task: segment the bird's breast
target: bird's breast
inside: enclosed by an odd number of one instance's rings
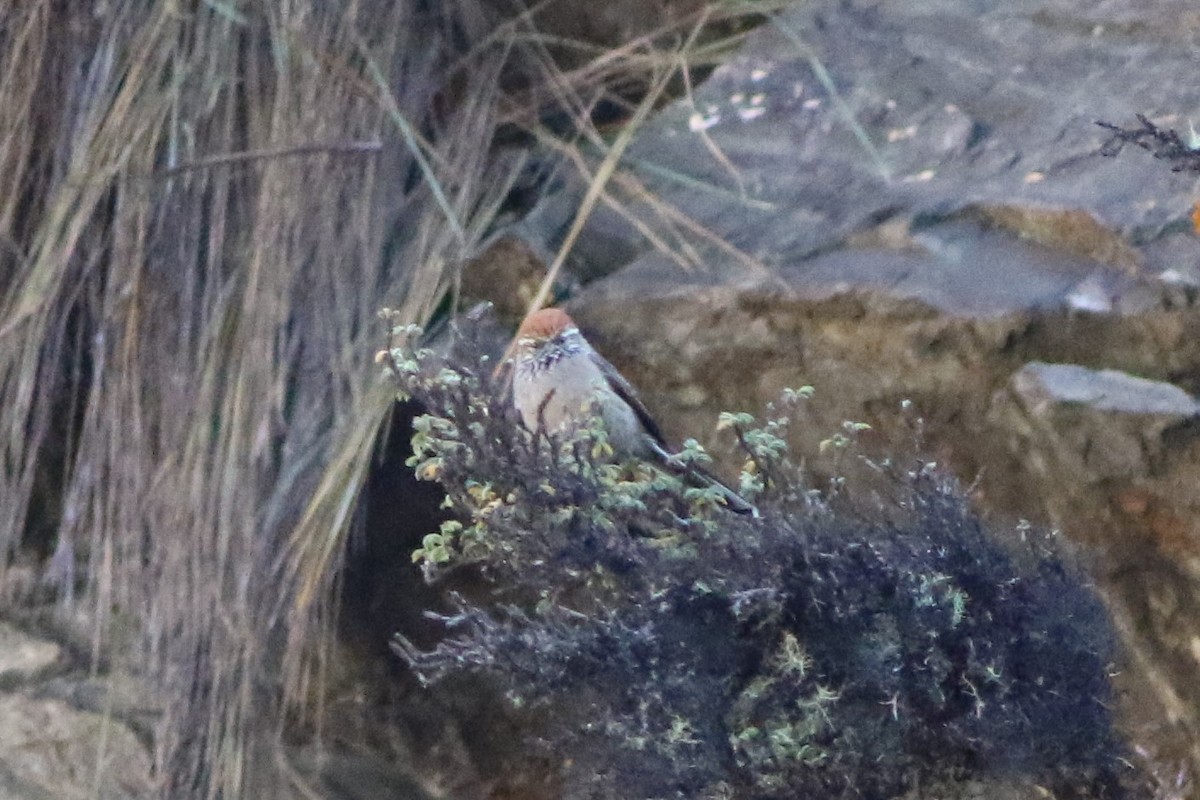
[[[640,455],[645,446],[640,422],[628,404],[611,389],[603,373],[590,358],[573,357],[562,359],[542,369],[531,370],[515,378],[513,388],[514,404],[525,426],[532,431],[544,430],[555,433],[569,431],[589,422],[588,415],[591,409],[599,410],[611,445],[621,455]]]

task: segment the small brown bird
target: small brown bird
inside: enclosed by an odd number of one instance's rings
[[[641,401],[632,385],[588,343],[569,316],[558,308],[548,308],[530,314],[519,328],[513,375],[513,402],[526,428],[532,431],[560,432],[570,430],[585,422],[587,413],[598,413],[602,420],[611,446],[619,458],[638,458],[688,478],[692,483],[719,488],[728,509],[739,513],[758,514],[750,503],[710,474],[681,462],[669,452],[662,432]]]

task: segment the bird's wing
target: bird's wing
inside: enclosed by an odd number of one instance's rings
[[[653,440],[653,444],[662,465],[679,474],[690,476],[694,480],[716,486],[724,496],[726,506],[735,513],[752,515],[756,518],[760,515],[757,509],[717,477],[697,466],[681,464],[670,451],[661,430],[640,399],[635,388],[606,360],[598,354],[593,353],[593,357],[604,375],[611,389],[628,404]]]
[[[651,437],[655,443],[664,449],[668,450],[665,438],[660,428],[641,400],[636,390],[608,361],[598,354],[593,353],[592,357],[596,360],[610,387],[618,396],[628,404]]]

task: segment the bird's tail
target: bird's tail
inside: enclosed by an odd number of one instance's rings
[[[760,514],[755,506],[744,498],[715,475],[694,464],[684,463],[661,447],[655,446],[654,449],[661,459],[663,464],[669,468],[671,472],[683,478],[697,488],[713,488],[719,491],[727,509],[737,514],[748,515],[758,518]]]
[[[743,515],[748,515],[758,518],[760,515],[756,507],[718,478],[708,472],[693,466],[688,468],[686,476],[705,485],[719,490],[725,503],[726,508],[735,513]]]

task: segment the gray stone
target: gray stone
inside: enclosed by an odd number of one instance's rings
[[[8,623],[0,621],[0,687],[28,681],[45,673],[60,663],[61,649],[58,644],[26,634]]]
[[[999,420],[1011,430],[1024,432],[1013,441],[1014,452],[1032,452],[1044,458],[1044,452],[1053,451],[1050,462],[1034,461],[1034,469],[1055,470],[1054,482],[1061,483],[1065,474],[1076,488],[1111,480],[1134,480],[1150,474],[1164,453],[1163,432],[1200,414],[1200,403],[1178,387],[1162,382],[1143,379],[1116,370],[1095,370],[1077,365],[1033,362],[1015,373],[1010,383],[1011,396],[1019,410]],[[1006,406],[1002,398],[997,406],[1002,409]]]
[[[61,701],[32,699],[18,694],[0,695],[0,797],[29,798],[53,797],[59,800],[87,800],[98,796],[110,800],[131,800],[150,796],[153,787],[150,756],[131,731],[112,717],[74,710]]]
[[[1108,133],[1092,123],[1099,118],[1133,126],[1133,111],[1146,111],[1165,125],[1186,128],[1187,119],[1169,114],[1200,107],[1200,87],[1170,77],[1191,73],[1196,35],[1178,21],[1195,12],[1184,2],[1133,8],[1129,3],[1031,2],[1005,3],[805,3],[785,12],[751,36],[745,47],[692,95],[668,108],[634,137],[625,163],[646,191],[638,195],[612,189],[628,211],[625,217],[605,205],[598,208],[573,253],[575,270],[585,281],[614,271],[661,246],[672,263],[740,275],[766,272],[848,246],[856,235],[896,216],[916,220],[917,228],[975,208],[1007,234],[1012,248],[1025,238],[1070,257],[1121,270],[1128,280],[1147,279],[1175,267],[1181,254],[1200,259],[1200,245],[1181,220],[1192,200],[1192,181],[1172,174],[1135,147],[1113,159],[1097,155]],[[556,250],[585,189],[566,168],[560,185],[525,222],[522,233],[544,253]],[[963,276],[1004,281],[1008,273],[964,258]],[[826,74],[839,93],[831,98],[822,79]],[[638,231],[652,231],[658,246]]]
[[[1057,404],[1083,405],[1098,411],[1131,415],[1165,417],[1164,423],[1173,424],[1200,414],[1200,402],[1178,387],[1164,382],[1148,380],[1113,370],[1094,370],[1078,365],[1034,362],[1022,368],[1013,378],[1014,390],[1028,408],[1037,407],[1044,412],[1047,407]]]

